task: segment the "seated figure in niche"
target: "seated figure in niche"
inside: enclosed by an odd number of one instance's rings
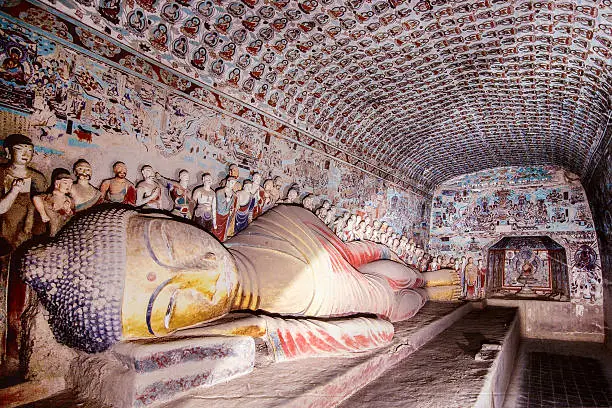
[[[186,170],[181,170],[179,173],[179,182],[163,177],[160,173],[155,173],[155,177],[157,180],[161,180],[167,189],[173,204],[172,214],[183,218],[192,219],[192,206],[191,193],[188,186],[190,178],[189,172]]]
[[[137,196],[135,206],[150,209],[162,209],[162,190],[157,180],[154,169],[149,165],[144,165],[141,170],[143,178],[137,185],[136,189],[137,191]]]
[[[34,205],[44,223],[48,223],[48,233],[51,237],[55,236],[64,225],[71,219],[74,214],[75,210],[74,202],[69,195],[73,184],[73,180],[68,170],[62,169],[55,169],[52,176],[52,180],[53,188],[51,192],[35,196],[33,200]]]
[[[255,198],[251,191],[252,183],[250,180],[245,180],[242,185],[242,189],[236,192],[236,210],[234,214],[235,219],[234,226],[234,233],[238,233],[247,227],[252,220],[251,216],[255,201]]]
[[[83,159],[81,159],[73,164],[73,171],[76,177],[76,180],[71,189],[70,194],[74,202],[76,212],[84,210],[102,202],[102,193],[90,183],[92,172],[92,168],[89,162]]]
[[[393,335],[393,329],[388,321],[404,320],[414,315],[426,301],[426,295],[415,287],[422,285],[423,277],[403,264],[385,248],[370,242],[343,243],[314,215],[301,207],[281,205],[272,209],[250,225],[247,230],[227,241],[226,248],[204,231],[191,225],[157,215],[142,214],[125,208],[102,208],[83,215],[63,229],[54,241],[30,249],[21,260],[24,280],[32,286],[49,312],[49,324],[59,342],[89,352],[102,352],[119,341],[164,336],[182,328],[217,319],[235,310],[260,310],[279,315],[292,316],[293,322],[311,317],[322,319],[366,313],[383,317],[355,317],[355,322],[366,322],[363,333],[373,329],[372,340],[384,331],[384,343],[388,343]],[[280,347],[285,347],[287,337],[274,331],[269,333]],[[60,250],[69,262],[56,262],[54,255]],[[57,284],[57,290],[50,292],[46,283],[49,278]],[[75,276],[84,276],[88,279],[79,279],[73,284]],[[322,335],[312,331],[316,341]],[[91,285],[97,296],[92,296]],[[289,336],[293,329],[284,332]],[[231,182],[225,186],[231,190]]]
[[[193,220],[207,231],[212,232],[216,227],[216,220],[217,206],[215,193],[212,189],[213,177],[208,173],[204,173],[202,176],[202,185],[194,189],[192,194],[192,198],[196,206]]]
[[[234,228],[233,224],[237,198],[234,189],[237,181],[235,177],[229,176],[226,179],[223,187],[216,190],[216,227],[213,232],[216,237],[222,242],[226,240],[229,236],[233,235]]]
[[[136,201],[136,190],[132,182],[127,179],[127,166],[122,162],[119,161],[113,164],[113,171],[115,175],[113,178],[104,180],[100,187],[100,192],[105,201],[116,203],[120,203],[132,205],[135,205]]]

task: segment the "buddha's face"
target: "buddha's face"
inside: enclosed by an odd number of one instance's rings
[[[234,260],[227,250],[215,239],[204,231],[190,225],[164,217],[139,215],[130,219],[128,227],[126,277],[122,309],[122,333],[125,338],[151,337],[164,335],[176,330],[223,316],[230,311],[237,286],[237,274]]]

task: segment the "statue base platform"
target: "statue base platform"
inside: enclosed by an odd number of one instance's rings
[[[67,383],[84,399],[92,399],[116,408],[146,407],[173,400],[188,392],[200,387],[215,385],[249,373],[253,370],[255,358],[255,343],[252,337],[237,336],[239,337],[206,337],[167,341],[150,341],[123,343],[115,346],[105,353],[90,355],[82,353],[73,361]]]

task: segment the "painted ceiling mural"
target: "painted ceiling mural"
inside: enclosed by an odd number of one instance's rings
[[[342,147],[376,166],[418,181],[426,190],[459,174],[497,166],[537,163],[562,165],[582,176],[602,136],[610,106],[612,38],[612,1],[448,0],[387,1],[287,0],[61,0],[42,2],[114,40],[205,85],[235,97],[322,140],[328,146]],[[102,46],[97,35],[91,35],[87,47],[99,53],[114,53],[113,46]],[[474,152],[475,157],[458,152]]]

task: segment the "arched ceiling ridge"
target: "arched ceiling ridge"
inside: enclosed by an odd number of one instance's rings
[[[92,0],[55,2],[41,0],[154,59],[290,123],[335,146],[351,149],[374,165],[402,175],[430,187],[489,163],[543,163],[565,165],[584,173],[610,111],[612,86],[612,0],[187,0],[109,0],[100,5]]]

